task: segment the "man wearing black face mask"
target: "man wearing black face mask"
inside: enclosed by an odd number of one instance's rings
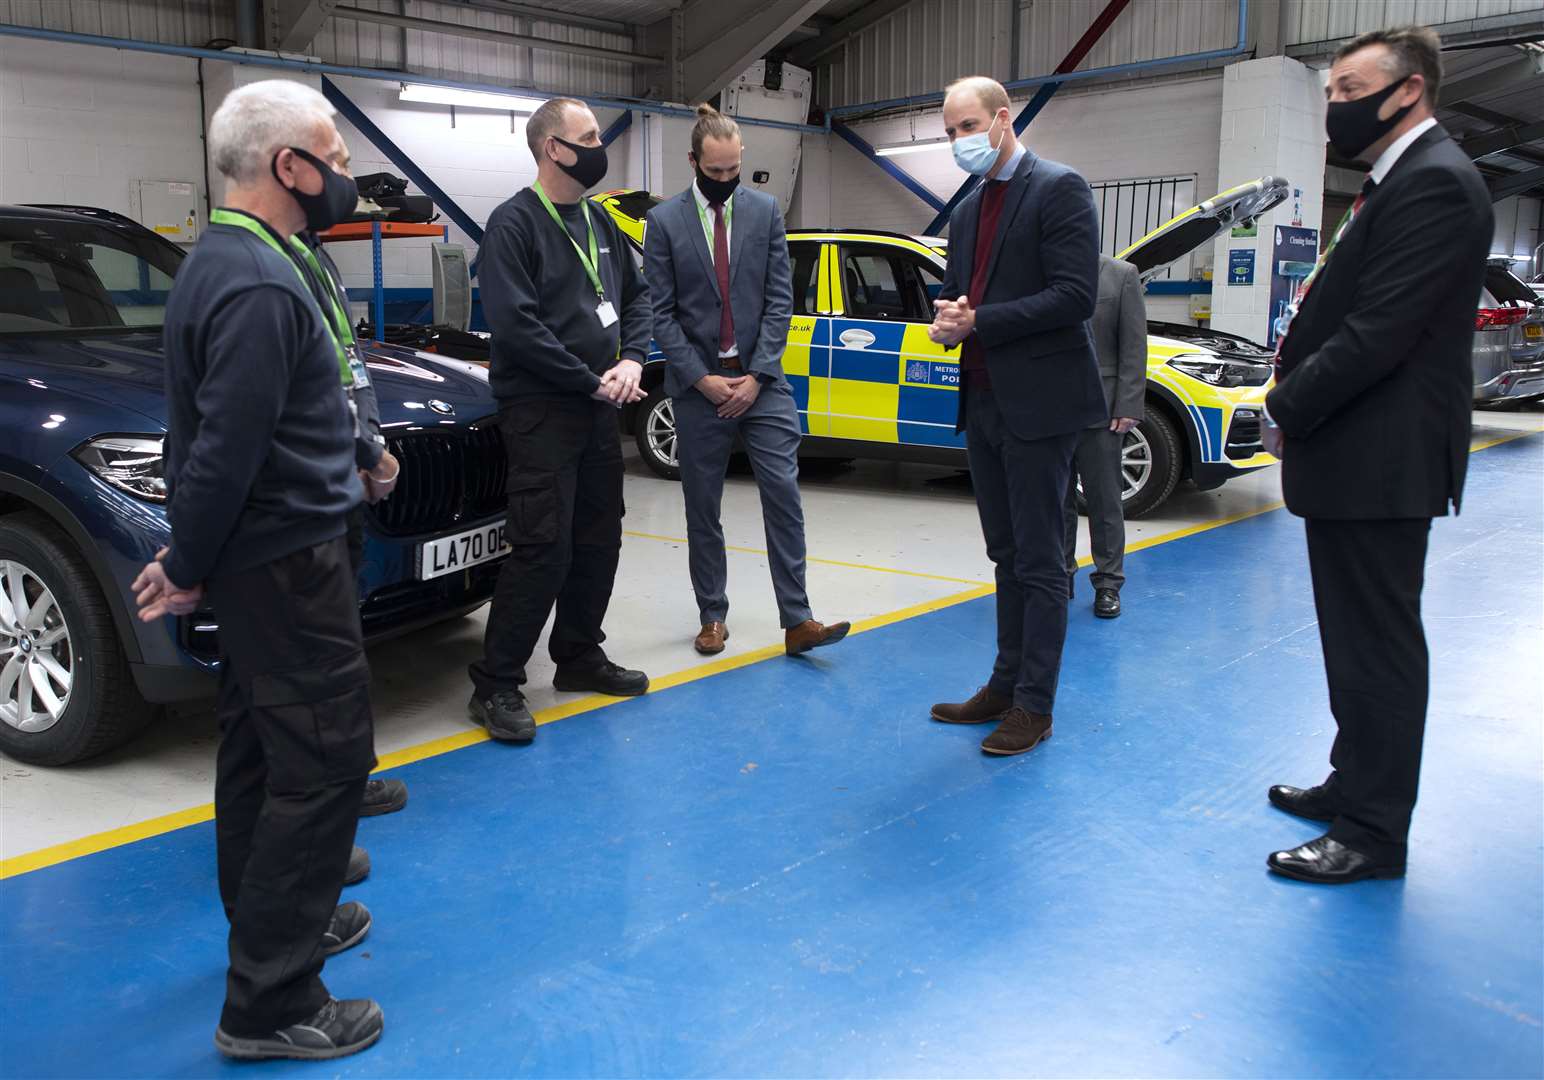
[[[850,628],[846,621],[828,626],[813,619],[805,586],[805,536],[796,457],[802,437],[797,406],[781,365],[792,313],[792,279],[781,211],[772,196],[739,188],[742,146],[738,123],[703,104],[691,136],[690,161],[698,178],[688,191],[650,211],[645,236],[645,267],[653,306],[655,339],[667,357],[665,388],[672,399],[688,525],[690,571],[701,623],[693,647],[705,656],[723,652],[727,638],[727,565],[719,510],[729,455],[738,437],[751,457],[760,492],[773,582],[788,655],[840,642]]]
[[[1459,507],[1470,445],[1473,319],[1494,228],[1490,200],[1478,170],[1433,118],[1440,77],[1440,41],[1430,29],[1412,27],[1364,34],[1340,50],[1329,75],[1326,127],[1339,155],[1371,164],[1369,177],[1352,209],[1329,236],[1319,263],[1304,284],[1278,350],[1277,385],[1267,397],[1267,448],[1284,459],[1282,481],[1288,509],[1306,519],[1308,550],[1333,713],[1338,726],[1328,779],[1314,788],[1272,787],[1267,795],[1274,805],[1297,816],[1330,823],[1326,836],[1269,857],[1270,870],[1302,880],[1330,884],[1404,875],[1410,819],[1416,799],[1428,692],[1428,656],[1419,609],[1431,519]]]
[[[346,153],[325,97],[295,82],[255,82],[230,94],[209,123],[210,158],[228,181],[227,198],[179,274],[168,302],[165,327],[169,544],[135,582],[143,620],[192,614],[206,591],[218,619],[223,658],[218,706],[221,734],[215,790],[219,886],[230,929],[226,1000],[214,1041],[233,1058],[333,1058],[371,1046],[384,1029],[381,1009],[369,1000],[335,1001],[320,978],[324,958],[361,941],[372,923],[361,904],[337,905],[373,754],[373,725],[357,595],[344,536],[348,512],[363,498],[355,457],[355,424],[345,392],[354,372],[333,325],[329,289],[291,243],[300,230],[327,227],[353,208]]]
[[[571,99],[553,99],[527,120],[527,143],[537,163],[538,179],[491,214],[479,255],[482,304],[492,331],[491,388],[501,404],[500,427],[509,461],[509,556],[501,572],[488,617],[483,658],[469,669],[474,688],[468,714],[496,739],[529,744],[536,726],[524,698],[525,668],[554,605],[557,613],[549,640],[557,690],[632,696],[647,691],[648,677],[610,662],[604,650],[602,625],[615,579],[621,544],[623,470],[617,408],[645,397],[639,385],[650,336],[650,305],[643,278],[610,217],[583,197],[608,171],[598,125],[588,106]]]

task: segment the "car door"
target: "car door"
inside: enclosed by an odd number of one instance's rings
[[[928,335],[933,301],[938,298],[942,286],[943,264],[938,256],[905,248],[898,253],[909,282],[907,287],[916,297],[927,317],[921,320],[909,320],[902,339],[900,380],[897,407],[898,440],[903,444],[965,448],[964,434],[956,434],[961,374],[959,347],[947,348],[933,342]]]
[[[844,240],[836,250],[832,290],[836,313],[832,321],[829,434],[834,438],[893,444],[900,443],[899,420],[903,346],[909,329],[925,320],[924,304],[899,250],[877,237],[874,241]]]
[[[795,397],[803,434],[820,436],[828,434],[831,315],[828,263],[830,245],[819,240],[794,236],[788,241],[793,283],[793,313],[783,360],[783,369]]]

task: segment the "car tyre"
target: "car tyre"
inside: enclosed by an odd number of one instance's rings
[[[7,593],[0,605],[0,751],[19,761],[41,765],[63,765],[86,759],[126,742],[143,728],[155,711],[139,694],[107,602],[86,562],[61,531],[41,513],[25,512],[0,518],[0,591]],[[14,600],[18,591],[30,617],[19,620]],[[30,699],[24,707],[20,701],[24,670]],[[52,698],[57,714],[50,711],[45,695]],[[46,687],[42,692],[32,688],[34,679]],[[23,634],[29,637],[25,650],[19,642]]]
[[[1140,424],[1126,435],[1122,445],[1123,503],[1124,517],[1128,520],[1139,519],[1151,513],[1168,499],[1180,481],[1184,465],[1179,435],[1174,425],[1164,413],[1148,402]]]
[[[645,463],[656,475],[669,480],[679,480],[680,473],[673,401],[656,386],[638,414],[635,426],[635,440],[640,454]]]

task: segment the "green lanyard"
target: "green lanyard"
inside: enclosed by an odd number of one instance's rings
[[[582,211],[588,231],[588,257],[571,235],[555,207],[543,190],[541,183],[536,182],[534,189],[542,203],[564,236],[572,245],[600,300],[605,301],[604,287],[598,272],[599,258],[599,251],[595,232],[588,207],[588,200],[581,200]]]
[[[715,240],[713,230],[713,224],[710,220],[703,203],[698,201],[694,193],[693,202],[697,208],[707,238],[709,249],[713,250]],[[732,226],[733,195],[730,200],[724,204],[724,219],[726,235]]]
[[[285,257],[295,271],[307,293],[321,306],[321,301],[316,298],[316,288],[320,287],[329,300],[330,317],[324,313],[324,323],[334,346],[343,386],[352,387],[355,381],[347,350],[354,345],[354,338],[345,313],[341,311],[333,290],[325,284],[328,280],[314,256],[297,238],[291,238],[292,252],[287,252],[276,237],[256,219],[247,215],[218,208],[210,215],[211,224],[224,225],[240,228],[256,236],[272,249]],[[319,276],[315,283],[309,280],[301,265],[295,261],[298,256]]]

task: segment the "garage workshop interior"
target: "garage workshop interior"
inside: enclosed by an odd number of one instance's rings
[[[1544,0],[0,0],[0,1080],[64,1077],[1103,1077],[1544,1078]]]

